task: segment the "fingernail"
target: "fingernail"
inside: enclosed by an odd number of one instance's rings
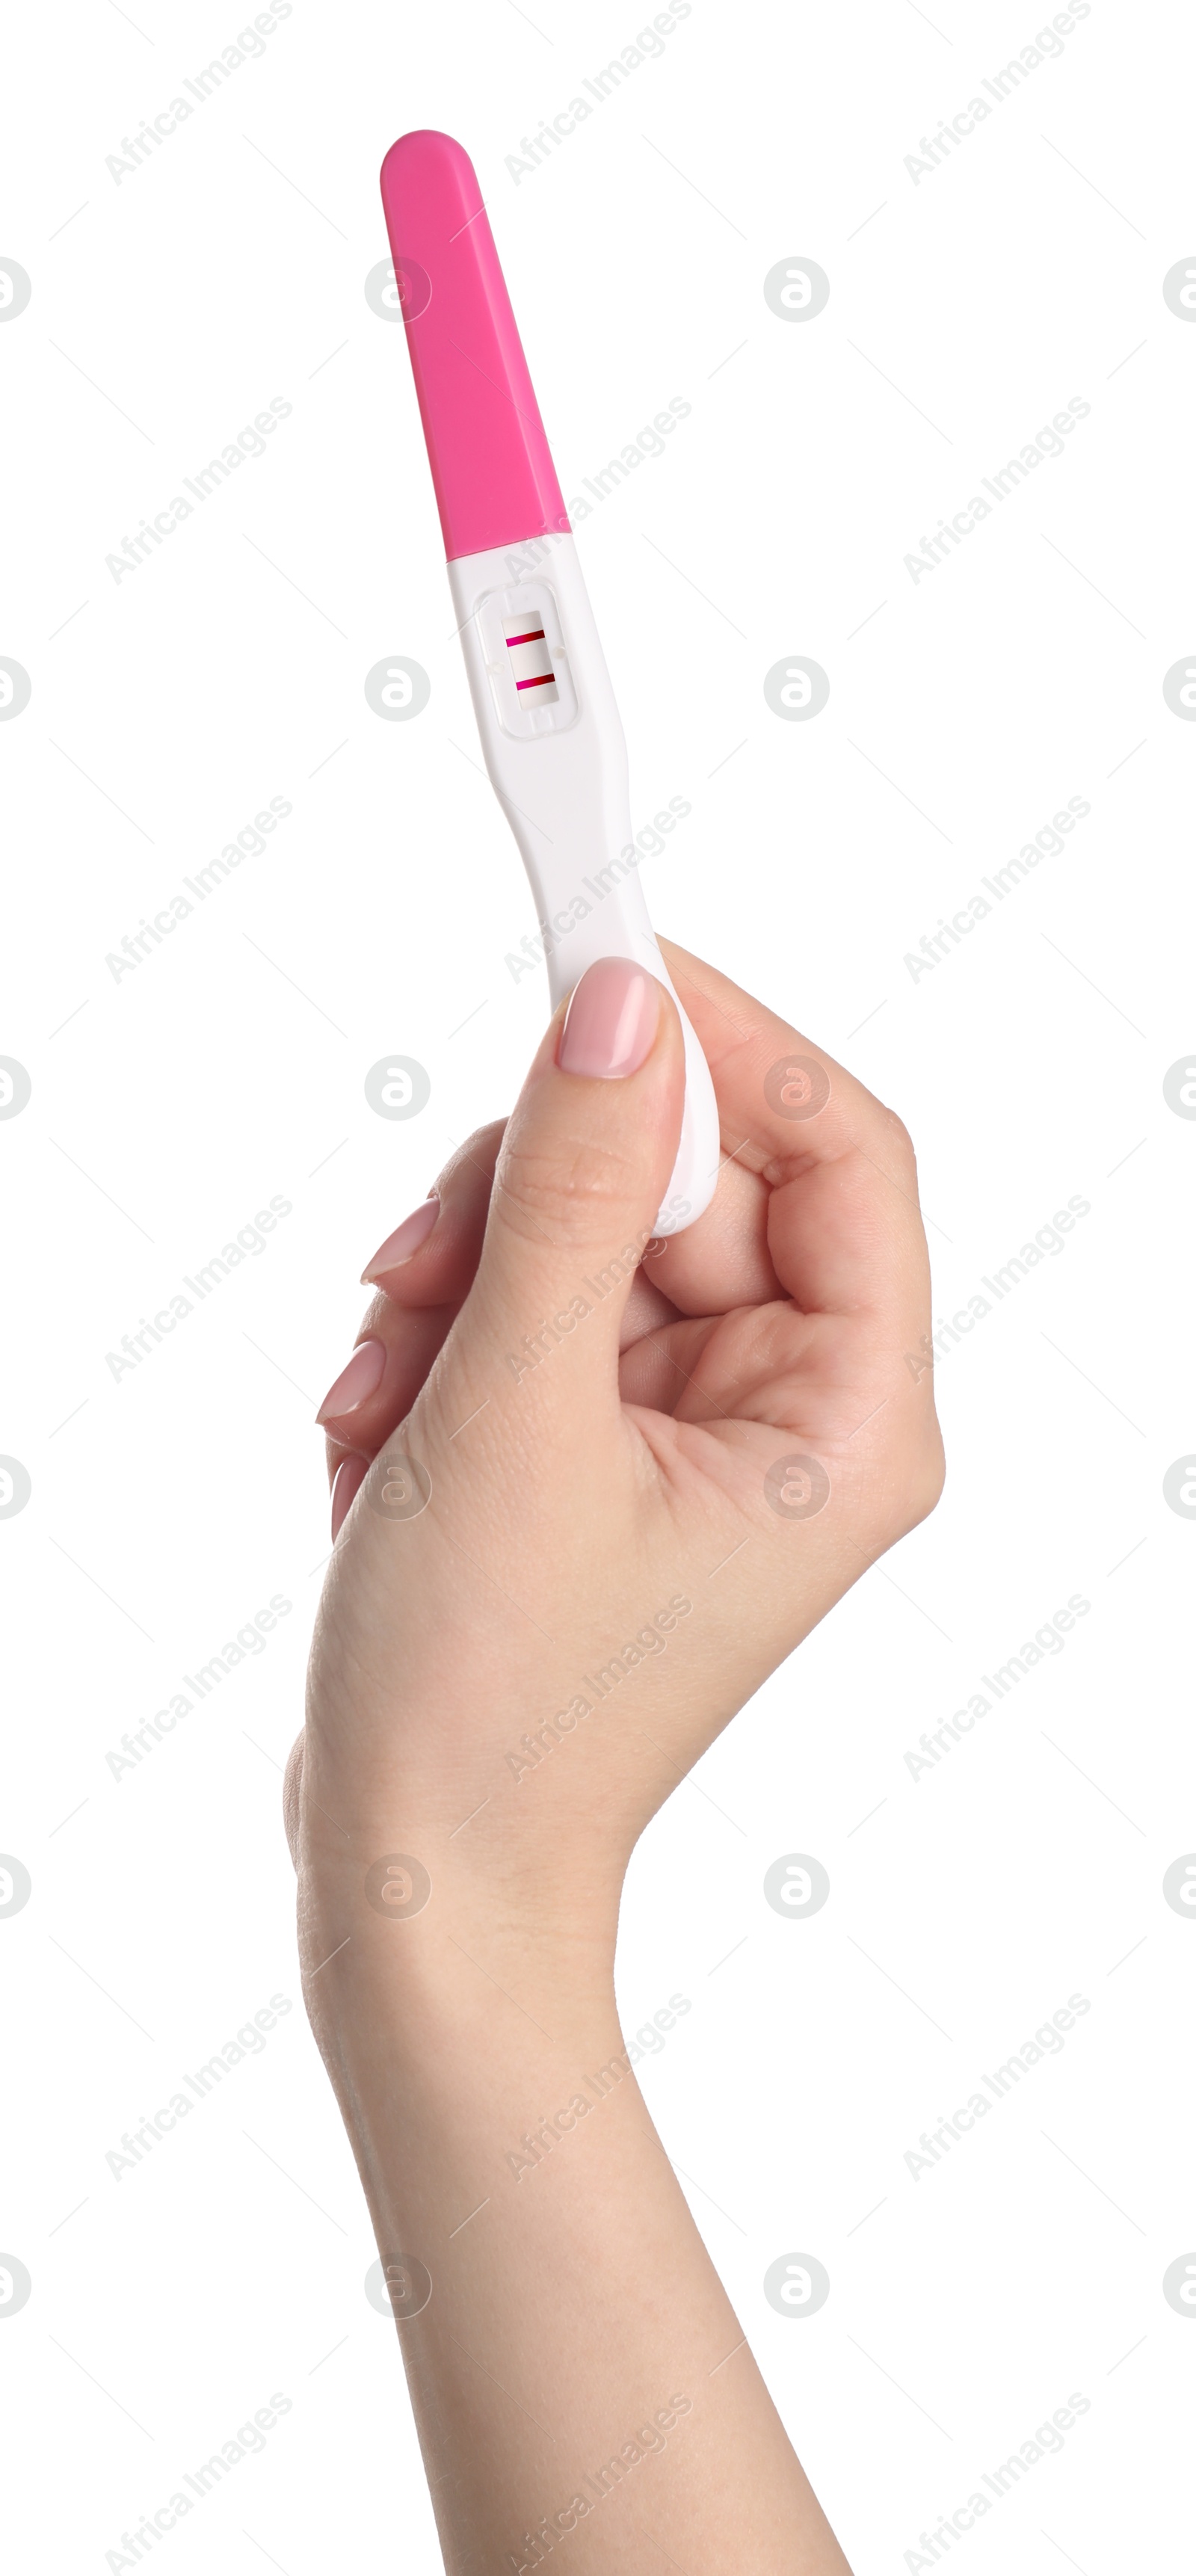
[[[367,1339],[356,1348],[350,1361],[331,1386],[316,1416],[317,1425],[331,1418],[338,1419],[352,1412],[374,1393],[380,1384],[385,1370],[387,1354],[385,1345],[381,1340]]]
[[[637,965],[620,957],[600,958],[584,974],[572,994],[559,1044],[557,1060],[559,1067],[576,1075],[609,1079],[624,1077],[639,1069],[651,1051],[659,1016],[659,993],[654,979]]]
[[[351,1453],[342,1460],[333,1483],[331,1498],[331,1538],[335,1542],[353,1501],[368,1471],[369,1461],[362,1455]]]
[[[440,1211],[440,1199],[433,1194],[427,1201],[413,1212],[381,1245],[361,1275],[361,1285],[370,1284],[408,1261],[420,1247],[433,1229]]]

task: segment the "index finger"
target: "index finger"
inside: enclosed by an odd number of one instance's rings
[[[928,1293],[928,1269],[912,1144],[900,1119],[836,1060],[712,967],[670,943],[660,942],[668,967],[709,1063],[717,1095],[723,1152],[769,1184],[768,1243],[777,1276],[804,1312],[886,1311],[904,1329],[923,1322]]]

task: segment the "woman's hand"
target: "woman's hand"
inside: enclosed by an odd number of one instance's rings
[[[670,949],[669,965],[708,1056],[719,1102],[724,1158],[713,1205],[688,1231],[663,1241],[651,1233],[672,1165],[683,1088],[679,1022],[660,986],[617,960],[593,968],[545,1036],[512,1119],[473,1136],[446,1167],[436,1193],[368,1267],[377,1287],[342,1394],[325,1402],[337,1539],[312,1664],[303,1848],[333,1855],[326,1818],[376,1841],[386,1818],[437,1872],[481,1878],[514,1909],[612,1914],[627,1857],[648,1819],[732,1715],[862,1572],[934,1505],[943,1476],[930,1370],[907,1366],[929,1324],[929,1283],[912,1148],[900,1122],[842,1069],[707,966]]]
[[[653,1237],[680,1129],[684,1058],[676,1009],[654,978],[616,959],[592,966],[546,1034],[510,1122],[474,1136],[365,1273],[376,1289],[354,1356],[325,1401],[336,1536],[312,1655],[307,1718],[286,1784],[308,2007],[355,2149],[390,2278],[448,2567],[530,2567],[567,2535],[576,2576],[643,2568],[645,2535],[690,2576],[844,2570],[845,2561],[795,2460],[631,2078],[613,2001],[614,1935],[626,1862],[647,1821],[733,1714],[866,1568],[934,1506],[943,1476],[930,1373],[920,1362],[930,1293],[912,1150],[901,1124],[842,1069],[707,966],[670,949],[669,967],[709,1060],[721,1113],[723,1160],[713,1205],[680,1236]],[[624,2462],[596,2484],[586,2462]]]

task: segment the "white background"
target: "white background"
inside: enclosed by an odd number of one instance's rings
[[[470,0],[443,12],[300,0],[262,52],[119,185],[104,161],[239,32],[233,7],[64,2],[9,29],[3,239],[34,291],[1,334],[10,551],[0,648],[31,675],[30,705],[0,729],[10,859],[2,1050],[29,1068],[32,1100],[0,1129],[8,1220],[8,1379],[0,1447],[30,1471],[32,1500],[1,1527],[13,1662],[2,1844],[32,1873],[32,1899],[1,1926],[9,2067],[2,2242],[33,2275],[29,2304],[1,2321],[8,2544],[21,2568],[89,2570],[278,2390],[292,2412],[155,2551],[173,2571],[440,2565],[393,2335],[361,2287],[374,2251],[346,2142],[299,2004],[278,1769],[295,1732],[328,1518],[314,1408],[353,1342],[362,1261],[431,1184],[454,1139],[509,1105],[547,1011],[543,979],[504,965],[534,921],[520,866],[480,765],[401,330],[368,308],[363,282],[386,253],[376,170],[399,131],[443,126],[475,157],[567,499],[675,395],[693,410],[577,533],[628,733],[636,825],[676,795],[693,811],[643,876],[654,921],[768,1000],[897,1106],[917,1140],[941,1316],[1075,1196],[1090,1212],[938,1366],[950,1481],[937,1515],[867,1577],[740,1718],[650,1830],[631,1870],[618,1975],[628,2030],[679,1990],[692,2006],[641,2079],[707,2240],[857,2576],[882,2576],[1075,2390],[1089,2413],[957,2547],[972,2573],[1179,2565],[1191,2513],[1179,2481],[1196,2327],[1162,2297],[1164,2267],[1196,2244],[1188,2070],[1194,1926],[1163,1901],[1163,1869],[1196,1842],[1181,1611],[1196,1529],[1163,1500],[1163,1475],[1194,1441],[1184,1213],[1196,1128],[1166,1105],[1162,1078],[1192,1042],[1189,782],[1196,732],[1164,703],[1163,674],[1192,648],[1192,328],[1165,304],[1162,278],[1196,248],[1189,184],[1193,33],[1176,9],[1105,1],[929,175],[903,163],[1036,33],[1030,7],[894,0],[821,11],[700,1],[628,83],[528,174],[504,163],[637,33],[632,9]],[[295,2008],[201,2109],[117,2182],[106,2153],[277,1992]],[[904,2153],[1075,1992],[1091,2009],[991,2118],[915,2181]],[[293,407],[267,447],[119,583],[104,560],[276,395]],[[294,1605],[265,1647],[119,1779],[104,1759],[275,1593]],[[957,950],[915,982],[905,956],[1074,796],[1091,815]],[[294,809],[266,846],[119,981],[105,959],[275,795]],[[903,1758],[1076,1592],[1092,1605],[1065,1645],[917,1779]],[[270,1240],[119,1382],[105,1358],[275,1195],[292,1203]],[[1070,439],[918,583],[903,560],[1075,396],[1091,408]],[[764,1870],[789,1850],[822,1858],[831,1899],[804,1924],[765,1904]],[[395,1049],[429,1069],[430,1105],[405,1125],[370,1110],[364,1074]],[[770,2261],[812,2250],[832,2280],[817,2317],[780,2318],[761,2290]],[[399,652],[431,675],[418,721],[380,722],[363,697],[366,670]],[[830,704],[809,724],[769,712],[763,674],[796,652],[828,671]],[[795,327],[764,302],[766,272],[804,254],[831,278],[827,309]]]

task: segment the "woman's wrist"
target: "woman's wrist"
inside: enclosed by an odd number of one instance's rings
[[[312,2024],[331,2072],[339,2059],[354,2082],[382,2093],[389,2080],[434,2087],[458,2060],[482,2068],[492,2059],[568,2064],[598,2042],[620,2043],[613,1974],[618,1907],[617,1887],[590,1887],[585,1904],[565,1904],[558,1888],[501,1883],[458,1863],[435,1879],[415,1854],[390,1851],[367,1865],[341,1856],[333,1870],[306,1871],[301,1880],[300,1926],[305,1993]]]
[[[455,2264],[456,2232],[484,2209],[489,2223],[518,2218],[541,2165],[567,2148],[585,2155],[580,2133],[593,2127],[613,2145],[612,2126],[648,2127],[648,2116],[631,2075],[634,2055],[620,2028],[610,1958],[590,1951],[563,1971],[531,1951],[521,1926],[517,1936],[464,1939],[447,1929],[395,1959],[354,1939],[305,1982],[311,2020],[354,2147],[382,2252],[412,2253],[434,2280]],[[402,1926],[383,1926],[391,1945],[406,1941]]]

